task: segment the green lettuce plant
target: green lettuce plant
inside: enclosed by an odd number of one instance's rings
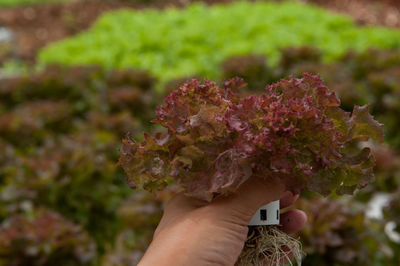
[[[149,71],[163,82],[184,76],[192,76],[197,74],[211,78],[216,78],[219,65],[228,57],[246,54],[260,54],[268,56],[269,61],[273,66],[278,62],[281,48],[308,45],[317,47],[323,51],[325,60],[330,61],[338,58],[350,49],[360,51],[373,47],[387,49],[400,48],[400,33],[396,30],[377,27],[358,27],[349,17],[331,13],[321,8],[294,2],[267,2],[259,1],[254,3],[240,1],[229,4],[207,6],[199,4],[192,4],[183,9],[170,8],[165,10],[122,10],[103,15],[90,30],[69,39],[49,45],[40,52],[38,58],[41,64],[59,63],[66,65],[99,64],[107,68],[125,68],[132,67]]]

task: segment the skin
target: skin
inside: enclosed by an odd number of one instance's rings
[[[293,204],[298,196],[286,191],[283,185],[278,182],[255,179],[246,181],[237,192],[227,197],[221,197],[216,199],[211,203],[189,198],[182,194],[178,194],[169,201],[165,209],[164,214],[156,230],[151,244],[140,262],[139,266],[159,265],[164,266],[170,265],[179,266],[189,265],[193,266],[220,265],[234,265],[240,254],[246,240],[248,231],[248,223],[258,208],[272,201],[281,199],[281,208],[286,208]],[[281,214],[281,229],[288,234],[294,234],[304,227],[306,220],[306,215],[300,210],[293,209]]]

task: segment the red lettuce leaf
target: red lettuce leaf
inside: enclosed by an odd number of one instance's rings
[[[165,134],[152,136],[145,134],[145,141],[137,143],[128,137],[124,140],[124,144],[119,162],[128,174],[128,183],[138,184],[151,191],[161,189],[171,181],[178,183],[188,195],[203,199],[210,200],[217,195],[233,192],[244,182],[250,178],[279,178],[289,190],[297,193],[305,189],[327,195],[333,192],[340,193],[352,193],[357,189],[364,187],[373,177],[374,158],[368,148],[361,149],[358,143],[370,139],[379,141],[383,139],[382,125],[375,121],[368,111],[368,106],[356,106],[351,114],[340,109],[340,102],[336,95],[325,86],[319,77],[306,74],[301,79],[291,78],[266,87],[266,93],[242,98],[238,96],[237,91],[244,86],[243,80],[236,78],[224,83],[224,89],[219,88],[215,83],[206,80],[203,84],[194,79],[170,94],[165,100],[165,105],[157,108],[157,117],[153,122],[159,124],[169,131]]]

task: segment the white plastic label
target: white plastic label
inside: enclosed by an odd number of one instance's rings
[[[280,221],[280,204],[279,200],[270,203],[259,208],[250,221],[248,225],[250,226],[269,225],[279,225]]]

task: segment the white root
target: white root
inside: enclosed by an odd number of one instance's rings
[[[277,226],[258,226],[254,227],[251,227],[247,241],[236,265],[241,266],[268,266],[283,265],[287,264],[291,265],[296,264],[300,266],[303,254],[302,252],[301,243],[296,239],[288,235],[277,228]]]

